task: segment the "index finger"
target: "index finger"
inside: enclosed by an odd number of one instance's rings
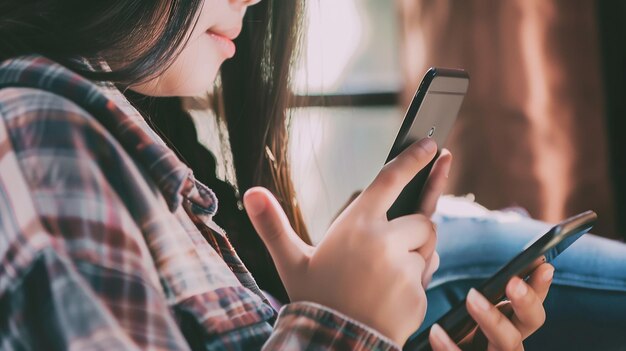
[[[395,201],[403,189],[419,171],[425,167],[435,156],[437,149],[436,143],[431,138],[427,138],[414,143],[402,152],[394,159],[385,165],[373,181],[362,193],[358,201],[358,206],[363,206],[367,207],[369,212],[375,215],[386,215],[387,211]]]

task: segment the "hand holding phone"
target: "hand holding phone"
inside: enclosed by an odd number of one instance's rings
[[[475,289],[471,289],[467,296],[467,310],[477,325],[459,344],[455,343],[438,324],[431,325],[429,340],[431,348],[435,351],[488,350],[522,350],[524,346],[524,340],[541,328],[545,321],[546,312],[543,304],[548,294],[553,279],[554,267],[547,263],[543,263],[535,269],[526,281],[516,277],[512,278],[506,286],[506,293],[508,301],[493,305]]]
[[[550,262],[573,243],[592,228],[597,219],[597,215],[592,211],[588,211],[569,218],[552,228],[545,234],[535,241],[530,243],[524,250],[476,289],[480,293],[492,304],[496,304],[504,299],[506,285],[515,276],[525,279],[540,265],[545,262]],[[459,303],[436,322],[440,327],[444,329],[451,339],[456,343],[460,342],[476,325],[466,309],[466,300]],[[429,339],[430,327],[406,343],[403,350],[430,350]]]

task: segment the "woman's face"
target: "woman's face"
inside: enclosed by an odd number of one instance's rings
[[[167,70],[153,80],[134,86],[130,89],[148,96],[190,96],[202,94],[210,89],[217,75],[219,68],[224,61],[234,56],[236,48],[232,40],[238,36],[242,27],[242,20],[247,8],[262,0],[204,0],[196,25],[191,33],[187,42],[174,62]]]

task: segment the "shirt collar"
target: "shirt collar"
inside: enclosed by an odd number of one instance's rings
[[[94,83],[53,61],[41,56],[33,55],[11,59],[0,63],[0,87],[15,86],[31,87],[49,91],[67,98],[83,108],[102,124],[133,158],[137,162],[143,167],[164,196],[169,208],[173,213],[184,202],[188,202],[186,206],[198,215],[210,219],[217,212],[217,199],[210,189],[196,180],[191,169],[178,159],[175,154],[149,126],[141,115],[111,82]],[[104,70],[110,70],[106,64],[102,62],[97,64]],[[83,60],[85,67],[93,70],[93,66]]]

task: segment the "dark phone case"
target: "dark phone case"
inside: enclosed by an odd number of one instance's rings
[[[515,275],[525,280],[541,263],[550,262],[580,237],[591,229],[595,223],[597,216],[593,211],[588,211],[569,218],[557,225],[530,245],[479,287],[476,289],[494,304],[504,299],[506,283]],[[476,325],[468,313],[466,307],[465,298],[436,322],[447,332],[451,339],[457,343],[461,341]],[[418,351],[431,350],[428,339],[430,327],[405,344],[404,350]]]
[[[403,216],[415,213],[417,212],[421,199],[423,189],[432,169],[433,165],[440,154],[439,150],[432,161],[417,174],[405,187],[394,203],[387,212],[387,218],[390,220]]]
[[[461,70],[438,68],[430,68],[426,73],[405,115],[404,119],[393,144],[385,164],[397,156],[406,148],[416,141],[407,139],[407,137],[413,124],[428,90],[435,77],[440,75],[450,77],[468,78],[467,73]],[[391,220],[406,215],[415,213],[419,206],[422,191],[432,168],[436,160],[439,156],[439,151],[435,158],[410,181],[405,187],[394,203],[387,212],[387,218]]]

